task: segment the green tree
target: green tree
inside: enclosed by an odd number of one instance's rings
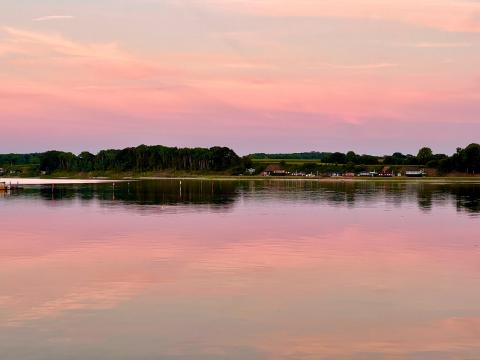
[[[92,171],[94,168],[95,155],[94,155],[89,152],[86,151],[81,153],[78,157],[78,166],[80,171],[86,171],[84,172]]]
[[[338,152],[334,152],[336,153],[332,153],[325,161],[328,163],[337,164],[345,164],[346,162],[346,156],[344,153]]]
[[[465,149],[460,152],[460,156],[462,165],[462,170],[468,173],[476,173],[480,172],[480,144],[469,144]]]
[[[346,162],[349,163],[353,163],[353,164],[357,163],[358,157],[355,153],[354,151],[348,151],[346,155]]]
[[[418,163],[424,165],[428,162],[433,158],[433,154],[432,150],[428,147],[424,147],[420,149],[417,155],[417,159]]]

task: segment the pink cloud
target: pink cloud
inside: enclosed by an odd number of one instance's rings
[[[215,108],[238,109],[253,111],[297,111],[309,113],[322,113],[349,119],[367,116],[390,117],[400,113],[408,104],[439,99],[438,94],[432,93],[433,83],[420,85],[411,79],[402,79],[398,63],[386,62],[337,64],[326,62],[314,62],[299,64],[297,68],[287,71],[283,60],[269,62],[262,59],[219,54],[171,54],[154,58],[135,56],[123,50],[116,43],[102,44],[86,44],[69,40],[60,35],[39,33],[9,28],[4,28],[8,37],[0,46],[4,53],[21,54],[22,57],[8,60],[14,71],[5,77],[3,84],[3,94],[9,93],[21,103],[23,93],[13,89],[23,88],[29,93],[38,93],[37,101],[43,102],[44,96],[77,106],[101,109],[125,114],[155,117],[160,113],[192,111],[202,111]],[[394,87],[386,86],[394,78],[396,82]],[[382,77],[375,76],[375,72],[383,72]]]
[[[0,74],[0,105],[3,109],[1,119],[8,119],[6,127],[25,135],[46,125],[55,129],[59,136],[74,129],[80,133],[89,132],[82,124],[96,125],[100,132],[115,128],[117,133],[148,127],[151,134],[184,134],[186,129],[193,130],[199,136],[211,135],[217,138],[225,138],[232,128],[250,131],[255,128],[266,134],[291,128],[309,127],[314,134],[330,124],[369,124],[372,119],[386,119],[392,122],[438,121],[460,121],[470,123],[475,121],[468,111],[457,112],[454,120],[452,111],[442,112],[435,110],[436,106],[469,106],[479,98],[478,89],[470,87],[471,75],[451,71],[452,63],[414,64],[385,57],[362,62],[355,58],[336,62],[326,55],[313,58],[299,57],[284,49],[274,47],[271,53],[233,54],[226,52],[162,52],[147,54],[132,51],[116,42],[93,43],[71,39],[59,34],[6,27],[0,40],[0,63],[10,70]],[[454,43],[418,42],[419,47],[450,46]],[[286,121],[293,113],[298,114],[296,122]]]
[[[210,5],[233,11],[265,16],[312,17],[311,16],[341,18],[353,18],[375,20],[393,21],[417,26],[426,27],[455,32],[480,32],[480,21],[478,17],[480,10],[480,2],[465,0],[454,1],[448,0],[426,1],[405,0],[401,1],[367,0],[337,0],[333,1],[325,0],[321,1],[299,0],[294,2],[287,0],[266,0],[253,2],[247,1],[209,0]]]
[[[33,19],[33,21],[41,22],[42,21],[63,20],[70,20],[75,18],[74,16],[70,15],[46,15],[48,16],[44,16],[38,17]]]

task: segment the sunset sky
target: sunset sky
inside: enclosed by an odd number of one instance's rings
[[[429,145],[437,152],[453,153],[456,147],[480,140],[480,0],[57,0],[6,0],[0,2],[0,153],[41,151],[55,149],[74,151],[152,144],[179,146],[229,146],[239,153],[307,151],[353,151],[383,154],[399,151],[415,153],[422,145]]]

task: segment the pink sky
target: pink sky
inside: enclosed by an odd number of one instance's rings
[[[416,152],[420,146],[429,145],[436,151],[451,153],[458,146],[480,141],[476,135],[480,130],[480,2],[469,0],[238,0],[157,0],[44,1],[27,0],[0,3],[0,121],[2,125],[0,152],[40,151],[54,148],[76,151],[137,145],[141,143],[186,146],[227,145],[242,154],[260,151],[352,150],[381,154],[395,151]]]

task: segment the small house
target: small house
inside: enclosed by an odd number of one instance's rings
[[[378,176],[378,173],[375,171],[363,171],[359,173],[358,176],[363,177],[374,177]]]
[[[393,177],[394,175],[393,171],[389,168],[391,167],[385,167],[379,172],[378,176],[383,177]]]
[[[262,172],[262,176],[284,176],[288,175],[287,171],[283,169],[280,165],[276,164],[269,164],[266,169]]]
[[[423,169],[407,169],[405,172],[405,176],[410,177],[422,177],[426,175],[425,170]]]

